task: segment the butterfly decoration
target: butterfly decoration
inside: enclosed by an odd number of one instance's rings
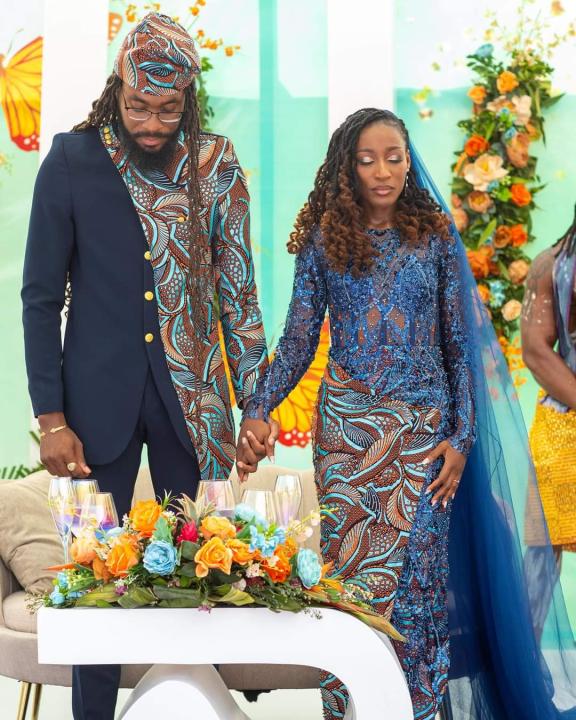
[[[314,359],[306,372],[297,385],[277,408],[271,414],[271,418],[279,423],[280,429],[278,442],[289,447],[299,447],[304,448],[310,443],[313,417],[316,400],[320,385],[328,360],[330,341],[328,320],[325,320],[321,330],[319,344]],[[229,389],[232,405],[236,405],[222,333],[220,329],[220,343]]]
[[[110,12],[108,19],[108,42],[112,43],[117,36],[121,28],[123,23],[123,19],[121,15],[114,12]]]
[[[41,37],[37,37],[18,51],[8,61],[6,55],[0,54],[0,101],[11,139],[22,151],[35,151],[39,150],[41,90],[42,50],[43,41]]]

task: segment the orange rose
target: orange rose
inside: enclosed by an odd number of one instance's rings
[[[478,292],[481,299],[484,304],[488,304],[491,298],[491,293],[488,287],[483,284],[478,284]]]
[[[497,77],[497,85],[498,91],[502,94],[508,93],[515,89],[519,84],[518,80],[515,74],[509,71],[504,71]]]
[[[102,580],[106,583],[110,580],[111,574],[106,566],[105,562],[100,558],[96,556],[93,561],[92,566],[93,573],[96,580]]]
[[[278,548],[272,557],[263,559],[260,565],[262,569],[270,578],[274,582],[283,582],[287,580],[291,573],[291,567],[289,558],[282,552]]]
[[[468,91],[468,95],[476,105],[482,105],[487,95],[487,91],[485,87],[480,85],[475,85]]]
[[[494,254],[494,249],[490,246],[484,246],[477,250],[467,250],[467,255],[469,263],[475,278],[487,277],[490,273],[491,267],[491,259]]]
[[[510,227],[501,225],[497,227],[494,237],[493,243],[496,248],[501,249],[509,245],[511,241],[511,232]]]
[[[515,320],[520,316],[522,307],[521,303],[518,300],[512,299],[505,304],[502,309],[502,316],[506,322],[511,322]]]
[[[197,564],[196,569],[196,573],[198,577],[205,577],[210,569],[218,569],[227,574],[230,574],[233,557],[233,552],[230,548],[226,547],[223,541],[220,537],[214,536],[205,544],[199,549],[194,558]]]
[[[472,211],[482,214],[487,212],[493,204],[491,197],[485,192],[475,190],[470,193],[467,198],[468,204]]]
[[[294,539],[289,536],[284,543],[280,547],[287,556],[289,558],[293,557],[298,551],[298,546]]]
[[[255,558],[255,552],[251,552],[247,544],[235,538],[226,541],[226,546],[233,552],[233,561],[241,565],[246,565]]]
[[[519,183],[517,184],[512,184],[510,188],[511,196],[513,203],[520,207],[526,206],[530,204],[532,200],[532,196],[529,190],[524,184]]]
[[[87,527],[75,538],[71,546],[70,551],[71,556],[75,563],[88,565],[94,561],[96,557],[96,549],[99,544],[95,536],[93,528]]]
[[[528,134],[524,133],[517,133],[506,146],[506,152],[509,160],[515,167],[522,168],[527,166],[529,159],[529,150],[530,138]]]
[[[519,284],[523,282],[526,278],[528,274],[530,265],[523,259],[519,259],[514,261],[509,265],[508,270],[509,276],[511,281],[515,284]]]
[[[125,577],[128,573],[129,569],[136,565],[140,559],[140,552],[135,538],[128,536],[119,536],[114,543],[107,556],[105,564],[112,576],[117,577]]]
[[[511,243],[512,247],[521,247],[526,243],[528,239],[528,235],[522,224],[517,224],[510,227]]]
[[[452,212],[452,216],[456,227],[459,233],[461,233],[467,228],[469,221],[467,213],[461,208],[455,208]]]
[[[154,531],[156,522],[161,514],[162,510],[161,506],[154,500],[138,501],[130,512],[129,517],[134,529],[145,537],[151,537]]]
[[[201,532],[206,539],[216,536],[222,539],[233,538],[236,536],[236,528],[230,521],[228,518],[216,516],[206,516],[201,523]]]
[[[483,137],[479,135],[475,134],[470,137],[466,142],[464,150],[469,157],[475,157],[487,151],[490,145],[488,141]]]
[[[538,130],[533,124],[529,123],[527,123],[525,127],[526,132],[527,132],[530,139],[531,140],[538,140],[540,136],[540,132]]]
[[[459,196],[454,193],[452,193],[451,198],[451,203],[453,208],[460,208],[462,205],[462,201]]]

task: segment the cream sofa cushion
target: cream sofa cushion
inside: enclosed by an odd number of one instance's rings
[[[25,590],[32,593],[50,591],[54,574],[45,569],[63,562],[63,550],[47,502],[48,491],[51,475],[46,471],[40,471],[22,479],[0,482],[0,555],[19,583]]]

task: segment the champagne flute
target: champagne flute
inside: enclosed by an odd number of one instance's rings
[[[273,492],[269,490],[255,489],[245,489],[242,495],[242,503],[247,505],[271,524],[278,524],[279,518]]]
[[[71,528],[75,512],[75,501],[71,478],[69,477],[51,477],[48,495],[48,503],[55,524],[63,546],[64,556],[64,564],[68,564],[69,560],[69,544]]]
[[[80,521],[82,508],[85,498],[89,495],[94,494],[99,492],[99,487],[96,479],[81,479],[77,480],[73,480],[73,487],[75,498],[75,513],[71,530],[73,535],[76,536],[79,534],[81,527]]]
[[[275,485],[275,497],[278,511],[279,523],[285,527],[294,519],[298,518],[302,497],[302,489],[300,475],[285,474],[277,477]]]
[[[210,505],[217,514],[230,518],[234,518],[235,507],[236,503],[233,486],[231,480],[216,480],[214,481],[203,481],[199,482],[195,501],[199,512],[203,511]]]
[[[112,494],[108,492],[97,492],[86,495],[81,510],[79,526],[80,531],[87,526],[92,526],[107,531],[118,526],[118,516]]]

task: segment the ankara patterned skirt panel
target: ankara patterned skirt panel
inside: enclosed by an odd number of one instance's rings
[[[441,438],[441,414],[437,408],[415,407],[396,399],[390,399],[350,376],[332,361],[326,371],[320,391],[314,428],[315,475],[319,501],[330,508],[322,523],[321,544],[325,562],[332,561],[338,574],[372,593],[374,608],[387,617],[406,638],[406,643],[395,643],[395,648],[406,676],[414,708],[414,717],[420,720],[434,720],[446,684],[449,664],[446,589],[448,571],[447,550],[449,509],[434,508],[424,489],[438,473],[438,465],[426,466],[422,461]],[[331,674],[321,672],[321,689],[325,720],[344,717],[348,697],[345,686]]]

